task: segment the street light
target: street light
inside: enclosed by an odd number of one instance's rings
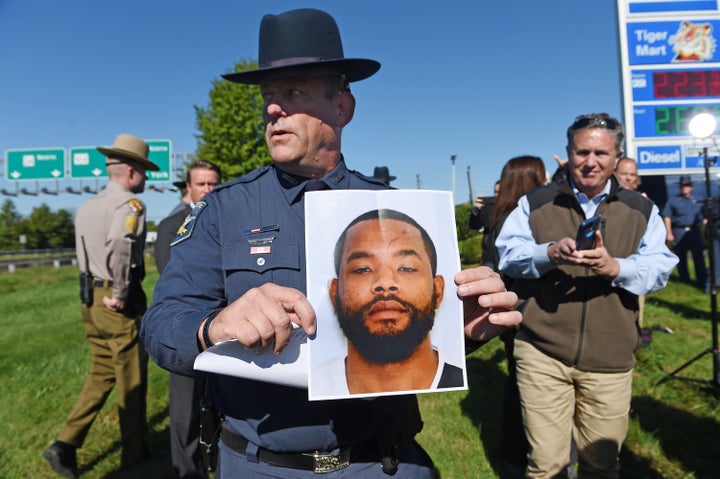
[[[720,211],[714,204],[719,204],[720,198],[712,198],[709,168],[717,161],[717,156],[709,157],[708,141],[715,143],[713,136],[717,129],[717,119],[711,113],[699,113],[692,118],[688,124],[688,131],[694,137],[695,141],[703,141],[702,149],[704,162],[706,193],[704,211],[707,221],[706,228],[708,232],[709,245],[708,249],[710,278],[711,319],[712,337],[712,346],[688,361],[667,375],[657,383],[660,384],[671,378],[712,384],[717,394],[720,390],[720,350],[718,346],[717,289],[715,259],[717,254],[716,243],[720,241],[716,225]],[[679,372],[705,355],[710,353],[713,358],[713,378],[709,381],[675,375]]]
[[[715,133],[717,126],[717,119],[711,113],[699,113],[691,119],[688,125],[688,132],[697,140],[704,140],[710,138]]]

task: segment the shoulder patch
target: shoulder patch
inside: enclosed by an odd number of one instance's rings
[[[139,200],[135,198],[132,199],[128,201],[128,206],[132,209],[134,213],[138,214],[142,212],[144,208],[144,207],[143,203]]]
[[[197,219],[207,203],[203,201],[199,201],[185,219],[181,226],[179,228],[174,239],[171,244],[171,247],[191,237],[193,231],[196,224]]]
[[[125,223],[125,228],[127,232],[134,235],[137,233],[138,225],[138,219],[136,215],[130,215],[126,218]]]

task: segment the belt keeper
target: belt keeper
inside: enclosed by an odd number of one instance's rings
[[[213,319],[218,315],[221,310],[217,310],[209,315],[206,319],[203,327],[202,332],[203,341],[205,342],[206,348],[214,347],[214,343],[210,340],[209,333],[209,327]]]

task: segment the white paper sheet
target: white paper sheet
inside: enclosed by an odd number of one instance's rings
[[[300,388],[308,388],[308,339],[304,331],[300,328],[295,328],[292,333],[289,344],[279,355],[275,355],[271,349],[265,351],[260,354],[254,351],[246,349],[244,345],[235,340],[220,343],[204,351],[196,359],[194,365],[195,370],[252,379]]]

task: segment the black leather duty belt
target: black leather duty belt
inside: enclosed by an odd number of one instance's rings
[[[95,280],[93,284],[94,287],[99,288],[108,287],[112,287],[113,285],[113,281],[111,280]]]
[[[339,454],[335,455],[325,452],[277,453],[264,448],[258,448],[257,456],[259,460],[270,465],[288,468],[312,471],[316,473],[325,473],[334,472],[346,468],[350,464],[369,457],[376,451],[375,444],[370,441],[363,444],[342,449]],[[249,441],[223,424],[221,436],[221,440],[227,447],[240,454],[245,454]]]

